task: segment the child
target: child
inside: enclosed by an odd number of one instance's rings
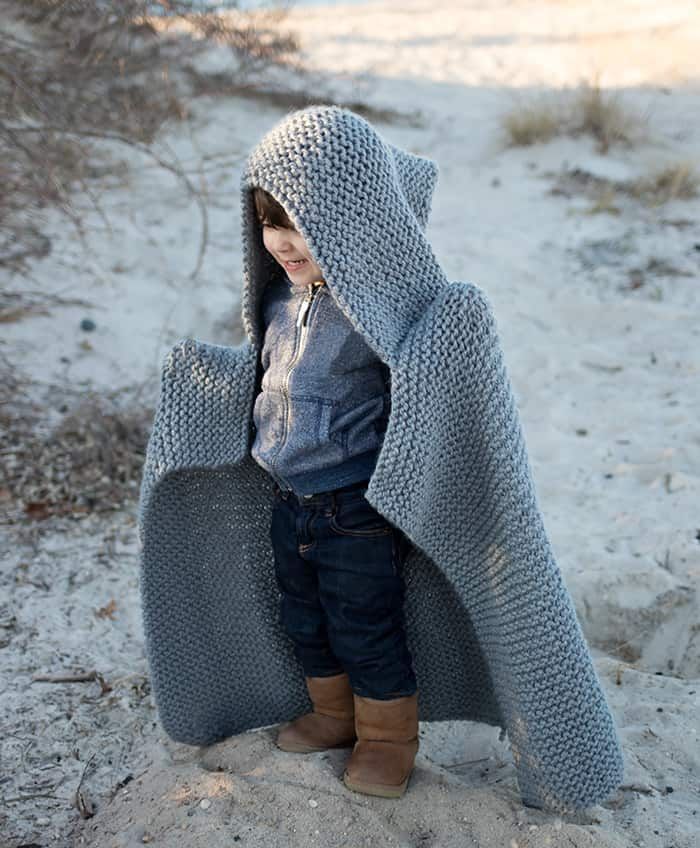
[[[397,798],[405,791],[418,747],[417,686],[403,626],[403,534],[372,507],[364,496],[385,428],[389,399],[386,368],[345,316],[326,287],[322,271],[280,204],[267,192],[257,187],[253,192],[265,247],[282,272],[273,274],[263,295],[264,342],[261,355],[264,373],[253,411],[256,434],[250,454],[273,477],[275,496],[271,525],[276,575],[281,593],[281,620],[302,666],[313,710],[281,729],[276,742],[284,751],[307,752],[355,744],[344,775],[345,785],[358,792]]]
[[[607,798],[623,780],[623,760],[614,722],[541,517],[516,403],[489,298],[476,284],[448,279],[425,236],[438,167],[430,159],[388,143],[364,117],[337,106],[313,105],[284,116],[253,148],[241,176],[243,289],[242,315],[246,338],[237,348],[186,338],[171,349],[164,362],[159,403],[148,446],[139,503],[143,621],[150,676],[161,723],[172,739],[191,745],[208,745],[245,730],[289,721],[278,734],[281,747],[308,750],[355,742],[345,774],[346,786],[366,793],[397,796],[404,792],[418,748],[417,721],[471,720],[495,725],[507,733],[523,803],[558,811],[584,808]]]

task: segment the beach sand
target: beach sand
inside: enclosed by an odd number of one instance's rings
[[[297,7],[285,23],[299,33],[306,62],[333,95],[404,115],[373,124],[391,141],[435,160],[441,168],[427,234],[449,279],[475,282],[492,300],[520,411],[544,521],[624,742],[626,773],[622,788],[606,802],[566,818],[522,807],[508,746],[493,728],[469,722],[423,723],[416,769],[402,801],[372,798],[347,791],[340,780],[348,750],[297,756],[274,748],[274,728],[257,729],[203,750],[170,742],[160,727],[148,685],[139,607],[135,508],[74,521],[56,516],[36,527],[7,526],[2,545],[2,625],[3,845],[179,846],[475,846],[509,848],[564,846],[690,848],[700,841],[700,599],[700,429],[700,198],[677,198],[651,207],[620,188],[669,164],[700,161],[699,65],[700,14],[696,2],[660,5],[649,0],[455,3],[438,1]],[[20,371],[39,381],[60,381],[101,391],[139,383],[145,400],[155,403],[161,360],[170,346],[186,336],[227,345],[239,343],[241,266],[238,180],[246,153],[285,109],[239,97],[199,97],[186,127],[176,123],[162,135],[192,178],[207,190],[209,241],[201,271],[193,281],[202,220],[179,181],[133,150],[113,150],[130,164],[128,176],[100,193],[112,231],[86,206],[88,249],[58,214],[50,216],[53,253],[32,267],[33,283],[44,292],[84,298],[90,306],[62,305],[3,326],[3,351]],[[604,153],[590,135],[562,135],[525,148],[503,145],[502,118],[546,93],[572,103],[574,87],[597,78],[641,124],[631,145],[614,144]],[[33,683],[32,674],[96,668],[111,685]],[[597,179],[612,191],[602,212],[584,187]],[[86,315],[97,323],[87,348],[78,324]],[[93,814],[82,819],[73,805],[77,788]],[[205,60],[217,68],[230,60],[212,48]]]

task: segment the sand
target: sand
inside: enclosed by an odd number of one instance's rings
[[[392,801],[350,793],[340,780],[348,750],[298,756],[275,749],[273,727],[254,730],[204,750],[172,743],[159,727],[148,683],[139,608],[135,507],[100,517],[3,527],[1,583],[2,845],[179,846],[467,846],[695,846],[699,840],[700,526],[697,511],[700,471],[698,380],[700,369],[700,199],[678,199],[651,208],[618,190],[615,213],[592,213],[593,200],[580,189],[580,174],[619,182],[643,177],[662,165],[690,160],[700,167],[697,48],[700,18],[695,2],[660,5],[649,0],[455,3],[438,1],[298,7],[288,20],[301,37],[305,60],[336,95],[399,111],[408,119],[374,123],[389,140],[435,159],[441,167],[428,234],[448,278],[473,281],[485,289],[493,302],[522,418],[543,516],[622,736],[626,763],[625,783],[612,799],[566,819],[521,805],[509,749],[493,729],[473,723],[423,723],[417,765],[404,800]],[[247,149],[283,114],[283,109],[238,98],[199,98],[187,127],[175,123],[162,137],[208,194],[210,240],[200,274],[192,281],[202,222],[180,183],[134,151],[112,150],[131,165],[126,179],[105,184],[100,197],[112,230],[96,217],[83,247],[60,215],[50,216],[53,253],[31,268],[35,287],[90,301],[90,307],[64,305],[3,326],[2,352],[31,378],[103,390],[141,383],[145,400],[156,401],[160,363],[170,345],[187,336],[229,345],[241,341],[238,179]],[[547,91],[566,99],[568,90],[597,76],[643,124],[631,146],[615,145],[603,154],[590,136],[561,137],[529,147],[503,147],[501,117]],[[97,669],[108,684],[32,682],[33,674]],[[87,350],[78,324],[86,316],[97,322]],[[82,819],[73,803],[78,787],[88,816]],[[214,67],[228,60],[213,49],[206,59]]]

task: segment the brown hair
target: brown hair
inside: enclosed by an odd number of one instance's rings
[[[264,223],[274,226],[291,229],[296,229],[281,204],[267,191],[259,187],[253,187],[253,193],[254,201],[258,220],[261,225]]]

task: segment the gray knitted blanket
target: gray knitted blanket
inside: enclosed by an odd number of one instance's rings
[[[623,761],[615,726],[575,612],[543,525],[514,395],[504,362],[492,305],[483,291],[472,283],[447,281],[424,232],[438,172],[434,162],[387,143],[364,118],[344,108],[316,105],[292,112],[272,128],[250,154],[241,181],[244,274],[243,318],[247,339],[236,349],[186,338],[169,352],[163,366],[160,397],[148,446],[139,506],[142,612],[153,691],[163,728],[175,741],[202,746],[244,730],[289,720],[310,707],[301,670],[280,624],[269,528],[273,481],[250,457],[252,406],[259,387],[262,334],[259,306],[271,265],[254,212],[251,186],[262,186],[281,202],[304,237],[341,309],[391,371],[391,414],[366,496],[373,506],[404,532],[413,545],[405,566],[407,635],[418,683],[420,720],[472,719],[506,730],[524,803],[562,812],[605,800],[622,781]]]

